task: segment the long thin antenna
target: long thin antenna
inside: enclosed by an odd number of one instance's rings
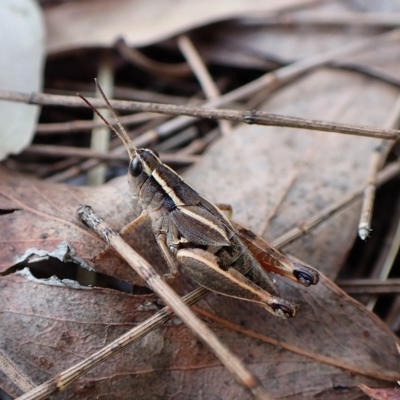
[[[100,118],[121,140],[128,153],[129,157],[131,160],[134,158],[133,153],[131,149],[133,147],[135,150],[136,148],[130,140],[127,143],[125,136],[121,133],[109,123],[107,119],[91,104],[84,96],[77,92],[77,96],[81,98]],[[119,121],[117,120],[118,125],[120,125]]]
[[[133,143],[126,131],[120,122],[118,117],[115,112],[106,96],[103,91],[96,77],[94,80],[97,87],[101,95],[107,106],[111,112],[119,127],[122,134],[125,138],[127,143],[132,147],[130,148],[135,150],[137,149],[135,145]]]

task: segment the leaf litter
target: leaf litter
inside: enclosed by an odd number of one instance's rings
[[[90,204],[114,229],[119,229],[140,212],[133,203],[124,176],[98,188],[56,185],[12,172],[2,168],[0,172],[0,221],[3,228],[0,239],[1,287],[1,326],[12,327],[1,333],[0,345],[33,381],[39,384],[86,357],[152,314],[144,305],[150,302],[157,308],[157,299],[152,295],[135,295],[99,288],[87,290],[53,280],[43,282],[24,272],[9,273],[16,263],[28,260],[28,248],[37,256],[54,255],[57,250],[74,262],[133,284],[144,285],[115,254],[110,253],[104,258],[92,260],[104,247],[103,243],[76,220],[75,212],[80,204]],[[395,345],[398,339],[381,320],[343,292],[330,280],[336,277],[355,238],[359,205],[353,205],[284,250],[324,272],[319,285],[308,289],[277,279],[283,295],[300,304],[300,312],[294,320],[281,321],[246,303],[212,294],[196,306],[198,312],[226,344],[250,366],[274,398],[294,398],[355,399],[360,397],[359,383],[372,387],[384,386],[399,379],[399,358]],[[220,139],[184,177],[201,192],[216,202],[230,202],[234,208],[234,218],[258,232],[267,228],[266,235],[271,241],[366,182],[369,156],[374,148],[375,140],[323,133],[251,126],[238,126],[231,137]],[[132,393],[142,399],[175,397],[185,399],[198,392],[205,398],[245,399],[249,397],[231,376],[178,320],[167,324],[86,375],[59,397],[83,398],[97,396],[131,398]],[[391,86],[353,73],[320,69],[276,92],[261,109],[289,115],[379,126],[383,125],[399,91]],[[148,226],[131,235],[130,240],[136,250],[162,271],[163,263]],[[0,376],[1,388],[15,397],[22,393],[4,377]],[[173,284],[181,294],[189,290],[190,284],[180,280]]]

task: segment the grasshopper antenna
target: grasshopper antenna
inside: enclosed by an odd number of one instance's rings
[[[131,160],[134,158],[134,154],[136,147],[131,140],[128,135],[126,131],[120,122],[115,112],[104,93],[99,84],[96,78],[95,81],[96,85],[101,95],[107,106],[111,112],[120,130],[119,132],[114,126],[112,126],[109,122],[86,98],[79,93],[76,95],[81,98],[101,119],[121,140],[128,153]]]

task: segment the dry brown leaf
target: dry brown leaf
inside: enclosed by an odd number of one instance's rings
[[[283,295],[300,304],[300,310],[295,320],[280,321],[254,305],[210,293],[196,309],[223,341],[246,362],[262,381],[272,397],[288,399],[358,399],[362,394],[357,385],[384,386],[400,378],[396,338],[383,322],[335,286],[329,279],[322,277],[319,285],[308,289],[279,280]],[[233,135],[220,141],[188,175],[190,181],[200,191],[216,201],[233,203],[235,219],[259,231],[270,217],[267,237],[274,238],[362,185],[366,180],[369,158],[375,144],[373,139],[347,137],[342,135],[240,125]],[[88,356],[154,312],[156,299],[152,296],[135,296],[97,288],[89,289],[67,282],[36,280],[26,270],[0,278],[0,326],[10,327],[0,337],[0,345],[26,374],[38,384]],[[70,245],[67,255],[82,264],[81,259],[96,270],[139,285],[129,268],[113,255],[95,265],[90,260],[104,245],[75,218],[76,209],[82,202],[90,205],[117,230],[139,212],[132,204],[124,177],[100,188],[72,188],[40,182],[0,169],[0,208],[7,212],[0,216],[0,265],[3,272],[25,257],[28,248],[59,254],[66,250],[59,246],[65,241]],[[97,397],[129,399],[134,395],[141,399],[168,398],[247,399],[248,395],[210,353],[178,321],[174,320],[91,372],[58,398],[92,398]],[[276,93],[265,107],[268,111],[305,117],[375,125],[383,125],[398,94],[397,89],[352,73],[323,70],[310,75]],[[359,207],[355,206],[330,220],[303,239],[289,246],[287,250],[324,271],[331,277],[336,276],[356,234]],[[144,226],[134,238],[134,247],[158,268],[163,264],[150,232]],[[0,386],[14,396],[19,393],[4,375],[0,375]],[[178,283],[181,294],[189,288]]]
[[[356,302],[345,295],[328,280],[322,279],[321,286],[310,290],[302,289],[301,312],[296,320],[282,321],[257,308],[235,300],[213,295],[208,296],[199,313],[229,348],[239,355],[261,379],[272,396],[286,399],[311,398],[318,395],[325,399],[343,399],[343,391],[347,391],[345,399],[357,398],[361,392],[356,386],[361,383],[371,386],[382,386],[386,383],[359,374],[360,370],[375,377],[394,380],[398,378],[398,358],[394,337],[381,321]],[[157,307],[154,296],[135,296],[99,288],[87,289],[67,281],[61,282],[54,278],[48,281],[36,280],[26,271],[0,278],[1,295],[0,310],[0,326],[9,326],[0,336],[0,345],[20,368],[38,384],[91,354],[152,314]],[[93,398],[99,396],[110,398],[131,399],[133,393],[139,399],[169,398],[175,396],[182,399],[196,397],[200,392],[204,398],[248,399],[248,395],[212,355],[178,320],[174,320],[96,368],[56,398]],[[0,377],[2,389],[15,396],[20,393],[8,380]],[[299,292],[289,285],[289,289],[298,299]],[[281,345],[271,344],[274,340],[282,341]]]
[[[395,381],[400,377],[398,370],[399,357],[395,346],[396,338],[382,322],[322,276],[320,284],[308,289],[289,283],[280,283],[284,296],[295,300],[301,307],[297,317],[290,321],[281,321],[255,306],[221,296],[209,295],[199,311],[226,344],[242,357],[260,377],[273,396],[284,398],[321,394],[327,399],[340,398],[342,388],[346,387],[351,399],[360,393],[355,386],[360,383],[383,387],[383,383],[369,377]],[[47,283],[34,278],[26,271],[1,278],[0,326],[13,327],[3,332],[0,342],[0,346],[36,383],[40,383],[92,353],[128,329],[132,321],[139,322],[135,312],[145,306],[150,297],[133,296],[101,289],[85,289],[70,282],[61,283],[54,279]],[[247,396],[205,348],[180,324],[169,324],[104,365],[97,368],[65,393],[66,398],[75,393],[80,397],[110,395],[120,398],[130,398],[132,392],[145,399],[172,395],[178,390],[184,399],[200,390],[207,399],[222,396],[232,399],[243,399]],[[25,179],[18,175],[7,174],[4,169],[1,181],[1,206],[3,210],[19,209],[11,213],[1,215],[2,231],[2,246],[15,245],[14,255],[33,245],[49,251],[66,239],[75,251],[75,259],[88,258],[94,250],[103,248],[96,238],[75,220],[75,207],[82,202],[94,204],[95,209],[113,225],[119,227],[132,209],[125,179],[119,179],[101,188],[73,188]],[[123,266],[121,270],[111,262],[94,268],[114,276],[132,281]],[[13,395],[19,394],[6,378],[0,378],[2,387]],[[155,243],[142,246],[151,251]],[[39,238],[44,231],[48,238]]]
[[[111,47],[122,36],[130,46],[143,46],[166,39],[179,33],[218,21],[240,17],[246,14],[256,13],[257,15],[281,11],[289,8],[313,4],[316,0],[271,0],[267,2],[262,0],[218,2],[209,0],[200,2],[186,1],[156,1],[127,0],[111,1],[107,0],[97,1],[92,0],[83,2],[69,2],[48,9],[45,14],[48,33],[48,39],[47,48],[49,53],[55,53],[83,47]]]
[[[5,214],[0,216],[2,230],[0,240],[0,271],[4,272],[12,266],[33,257],[48,254],[63,261],[72,261],[86,268],[110,275],[130,283],[144,285],[138,276],[120,259],[111,253],[99,260],[95,264],[90,260],[105,248],[105,243],[76,219],[76,209],[83,204],[89,204],[112,225],[117,231],[134,218],[140,211],[134,207],[126,184],[115,186],[117,181],[98,188],[85,188],[51,184],[14,173],[1,167],[0,172],[0,208]],[[134,234],[133,247],[153,264],[162,264],[161,257],[155,246],[155,240],[149,229],[139,228],[138,232]],[[123,178],[117,182],[127,181]]]

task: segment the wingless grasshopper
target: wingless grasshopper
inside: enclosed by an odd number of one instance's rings
[[[128,171],[129,186],[134,198],[138,200],[144,212],[120,232],[125,233],[131,231],[147,218],[151,219],[153,233],[170,270],[169,277],[175,277],[180,268],[183,273],[201,286],[220,294],[256,303],[271,313],[284,319],[295,316],[298,306],[292,302],[281,298],[275,283],[266,270],[274,272],[306,286],[317,284],[320,276],[317,271],[305,265],[294,263],[253,232],[232,221],[223,213],[222,208],[230,215],[231,211],[229,206],[219,208],[200,194],[171,169],[162,162],[156,152],[148,149],[136,149],[117,117],[109,102],[96,81],[97,86],[104,100],[117,121],[120,131],[112,127],[86,99],[80,96],[121,139],[129,154],[130,160]]]

